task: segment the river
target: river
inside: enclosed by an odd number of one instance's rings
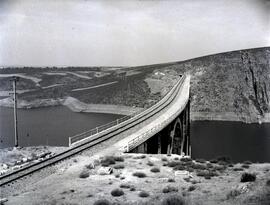
[[[235,162],[240,162],[245,160],[249,160],[253,162],[270,162],[270,123],[265,123],[261,124],[255,123],[248,124],[240,122],[222,121],[192,121],[191,124],[191,137],[192,157],[197,158],[212,159],[218,156],[226,156],[231,158]]]
[[[79,113],[73,112],[64,106],[56,106],[54,107],[48,107],[29,109],[18,109],[18,126],[19,146],[35,146],[39,145],[62,146],[68,146],[68,137],[110,122],[124,116],[118,115],[109,114],[91,113]],[[14,146],[14,131],[13,108],[8,108],[0,107],[0,148],[9,147]]]

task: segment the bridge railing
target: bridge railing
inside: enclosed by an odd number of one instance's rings
[[[163,103],[168,100],[175,91],[178,86],[180,83],[180,81],[185,77],[181,77],[174,87],[159,101],[155,104],[149,108],[145,109],[141,111],[141,110],[137,112],[127,116],[123,117],[111,122],[92,129],[88,131],[69,137],[69,146],[71,146],[76,143],[85,139],[91,137],[109,129],[113,127],[120,126],[120,125],[125,123],[129,123],[129,120],[135,119],[147,114],[148,113],[149,113],[158,107]]]
[[[131,140],[128,143],[124,148],[124,152],[128,152],[132,150],[138,146],[143,142],[145,141],[155,134],[159,132],[176,118],[179,114],[180,113],[176,112],[169,116],[168,119],[165,120],[158,124],[152,128],[148,130],[142,134]],[[186,103],[182,105],[182,107],[178,110],[182,110],[186,105]],[[181,87],[178,87],[178,91],[180,88]]]

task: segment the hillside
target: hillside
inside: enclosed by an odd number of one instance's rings
[[[270,47],[265,48],[260,48],[230,52],[207,56],[180,62],[159,65],[155,65],[156,68],[163,69],[172,69],[180,73],[191,73],[191,103],[192,119],[209,119],[230,120],[234,120],[250,122],[265,121],[269,121],[270,109]]]
[[[177,74],[187,73],[191,74],[191,119],[196,120],[200,119],[229,120],[249,122],[270,122],[270,47],[266,47],[222,53],[179,62],[133,67],[121,67],[117,68],[101,67],[90,67],[42,68],[10,68],[0,69],[0,105],[5,106],[12,106],[12,99],[8,96],[8,92],[12,89],[10,80],[6,76],[16,74],[22,76],[21,80],[18,82],[19,100],[19,107],[36,107],[63,104],[66,98],[72,97],[84,103],[93,104],[104,104],[119,105],[142,108],[149,107],[162,97],[175,82]]]

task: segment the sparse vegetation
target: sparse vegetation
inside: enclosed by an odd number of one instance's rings
[[[266,182],[266,185],[269,186],[270,186],[270,180],[269,178]]]
[[[237,167],[232,170],[236,171],[243,171],[243,168],[237,168]]]
[[[249,165],[248,164],[244,164],[240,167],[247,169],[249,168]]]
[[[121,188],[129,189],[131,186],[132,185],[126,184],[121,184],[120,187]]]
[[[111,205],[110,201],[109,201],[105,199],[101,199],[97,200],[94,204],[95,205]]]
[[[90,174],[89,173],[87,170],[83,170],[80,174],[79,177],[81,178],[85,178],[89,177]]]
[[[160,169],[156,167],[153,167],[150,171],[154,173],[160,172]]]
[[[171,182],[175,182],[175,179],[171,178],[170,179],[169,177],[168,182],[173,183]]]
[[[216,159],[212,159],[211,158],[210,163],[215,163],[213,164],[218,163],[218,160]]]
[[[206,160],[204,159],[196,159],[195,161],[199,163],[206,163]]]
[[[211,179],[211,177],[218,176],[218,174],[216,172],[207,170],[200,170],[197,172],[197,176],[204,177],[206,179]]]
[[[114,156],[114,160],[118,162],[124,162],[124,158],[121,156]]]
[[[244,161],[243,164],[250,165],[253,163],[250,161]]]
[[[94,169],[95,167],[96,166],[92,163],[89,164],[85,166],[87,169]]]
[[[124,164],[117,164],[112,167],[115,169],[124,169],[125,168]]]
[[[134,175],[132,176],[135,176],[139,178],[143,178],[146,177],[146,174],[142,172],[136,172],[132,174]]]
[[[180,159],[180,161],[185,162],[191,162],[192,160],[192,159],[188,157],[184,157]]]
[[[104,157],[101,161],[101,166],[107,167],[108,166],[115,164],[115,160],[113,156],[108,156]]]
[[[161,160],[165,162],[166,161],[167,161],[169,160],[165,157],[162,157]]]
[[[239,181],[244,182],[252,182],[256,180],[256,175],[255,174],[247,173],[243,173],[241,177],[241,180]]]
[[[236,197],[240,195],[241,193],[241,191],[237,189],[234,189],[230,191],[227,195],[227,199],[235,198]]]
[[[189,187],[188,190],[190,192],[195,190],[196,188],[197,187],[193,185]]]
[[[163,188],[162,192],[164,193],[177,192],[178,192],[178,188],[172,186],[168,186],[164,188]]]
[[[185,205],[186,203],[184,199],[181,195],[171,195],[167,197],[162,201],[162,203],[160,204],[165,205]]]
[[[124,195],[124,193],[122,189],[117,189],[119,188],[112,190],[111,193],[112,196],[117,197]]]
[[[145,198],[149,196],[149,193],[145,191],[141,191],[139,194],[140,197]]]
[[[155,164],[150,161],[148,161],[147,164],[149,166],[155,166],[153,165]]]

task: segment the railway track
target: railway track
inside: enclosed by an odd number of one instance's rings
[[[13,182],[19,179],[30,175],[33,173],[45,168],[53,165],[61,161],[65,160],[94,146],[127,130],[148,119],[168,106],[175,98],[186,76],[183,76],[166,96],[157,103],[151,107],[139,114],[128,120],[123,122],[116,126],[110,128],[102,132],[97,134],[96,136],[92,136],[88,139],[65,151],[64,151],[42,161],[37,162],[1,176],[0,177],[0,185],[1,187]]]

